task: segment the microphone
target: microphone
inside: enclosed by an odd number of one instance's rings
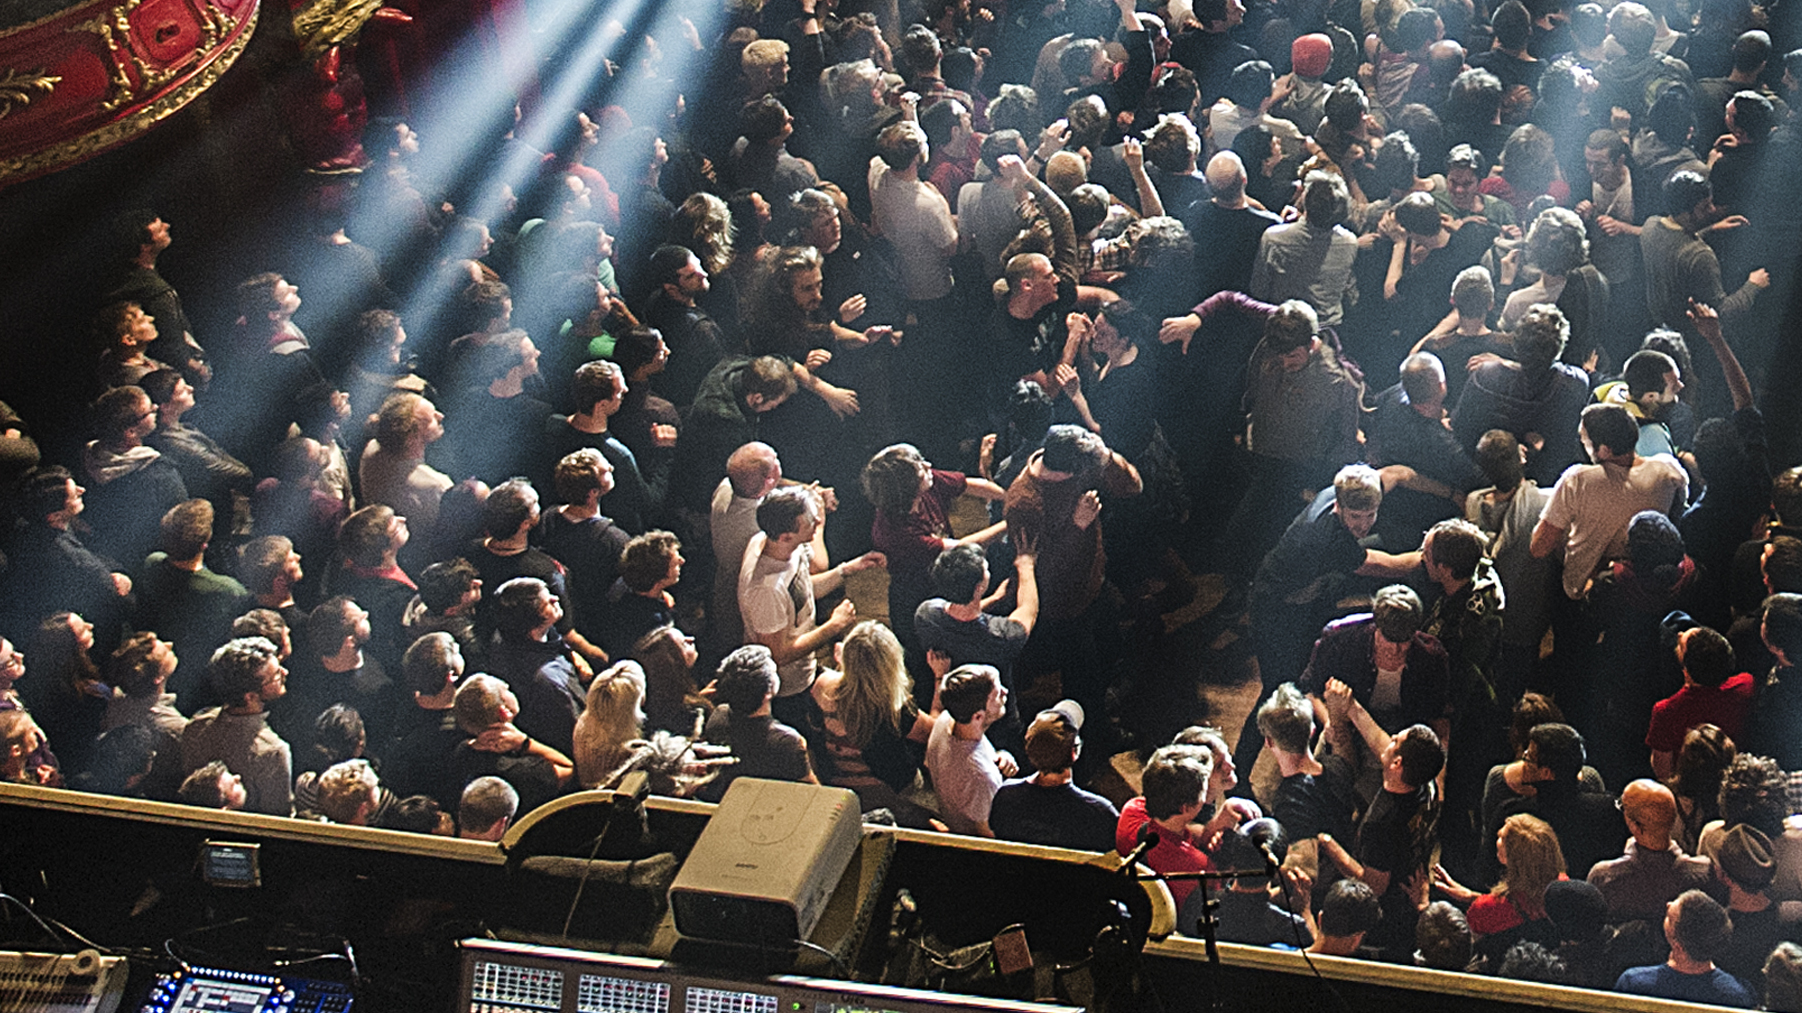
[[[1135,847],[1125,856],[1120,870],[1121,874],[1129,878],[1133,876],[1135,867],[1140,860],[1160,843],[1161,839],[1157,832],[1155,824],[1148,820],[1137,831]]]
[[[1282,864],[1281,860],[1277,857],[1268,841],[1259,841],[1258,846],[1260,852],[1264,858],[1270,874],[1274,876],[1279,873]]]

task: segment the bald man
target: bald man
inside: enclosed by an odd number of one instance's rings
[[[1608,905],[1608,922],[1613,923],[1638,919],[1657,920],[1663,918],[1666,904],[1688,889],[1707,889],[1712,879],[1712,865],[1707,859],[1687,856],[1670,835],[1676,818],[1676,803],[1670,788],[1650,779],[1638,779],[1627,785],[1621,796],[1620,807],[1631,836],[1621,858],[1598,862],[1588,873],[1588,881],[1601,892]]]
[[[745,642],[737,599],[737,584],[745,548],[758,530],[755,511],[766,495],[784,481],[781,462],[774,448],[762,441],[743,444],[727,458],[727,477],[716,487],[711,501],[710,530],[715,563],[713,608],[709,616],[709,649],[722,655]],[[837,500],[831,489],[818,490],[824,512],[836,510]],[[823,563],[827,556],[821,551],[817,558]]]
[[[1248,200],[1245,194],[1247,171],[1239,156],[1230,149],[1214,155],[1207,163],[1205,174],[1212,198],[1182,207],[1168,207],[1166,212],[1179,218],[1194,236],[1206,236],[1209,247],[1221,255],[1197,258],[1198,284],[1197,294],[1201,299],[1222,290],[1247,291],[1260,237],[1267,228],[1278,223],[1277,216]]]

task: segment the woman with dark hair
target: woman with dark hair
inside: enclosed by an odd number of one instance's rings
[[[1511,762],[1494,765],[1487,776],[1481,804],[1481,826],[1495,826],[1499,812],[1505,803],[1516,798],[1531,796],[1536,792],[1533,783],[1527,780],[1524,759],[1532,728],[1540,724],[1565,723],[1565,715],[1550,698],[1536,692],[1526,692],[1514,705],[1509,730],[1509,739],[1514,758]],[[1580,771],[1579,780],[1585,791],[1602,792],[1606,790],[1601,776],[1593,767],[1585,765]]]
[[[647,732],[661,728],[681,735],[696,736],[698,719],[711,712],[713,704],[707,691],[697,689],[693,673],[697,658],[695,639],[673,625],[664,625],[647,633],[634,644],[631,654],[645,673],[644,727]]]
[[[33,677],[21,683],[23,698],[35,717],[57,737],[62,760],[71,770],[80,770],[88,764],[113,688],[104,682],[89,653],[94,643],[94,626],[77,613],[61,612],[43,620],[34,633],[29,652]]]
[[[1676,798],[1677,818],[1672,831],[1673,838],[1689,854],[1697,854],[1703,828],[1720,817],[1720,788],[1726,772],[1738,756],[1737,747],[1721,728],[1712,724],[1703,724],[1689,730],[1677,755],[1675,776],[1667,783]]]

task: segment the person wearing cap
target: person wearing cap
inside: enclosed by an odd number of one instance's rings
[[[1322,79],[1329,69],[1334,53],[1331,37],[1320,33],[1311,33],[1297,37],[1291,45],[1291,73],[1287,78],[1289,90],[1287,95],[1271,106],[1269,113],[1295,124],[1303,133],[1311,133],[1324,117],[1327,88]]]
[[[942,707],[927,741],[925,763],[940,801],[940,812],[951,832],[973,836],[996,837],[989,823],[992,802],[1005,777],[1016,775],[1018,767],[1010,753],[995,750],[984,732],[1004,715],[1008,693],[994,667],[986,665],[963,665],[948,672],[943,678],[939,695]]]
[[[1620,812],[1631,835],[1622,856],[1597,863],[1588,872],[1587,881],[1598,889],[1606,904],[1609,923],[1658,919],[1669,901],[1688,889],[1706,889],[1712,877],[1709,859],[1688,856],[1671,836],[1676,817],[1675,797],[1668,787],[1651,779],[1638,779],[1627,785],[1619,799]]]
[[[1306,949],[1318,934],[1309,903],[1312,887],[1311,877],[1299,868],[1280,867],[1288,852],[1288,837],[1279,821],[1265,817],[1224,832],[1213,859],[1228,870],[1245,873],[1229,881],[1226,891],[1218,896],[1217,939],[1254,946],[1283,945]],[[1178,932],[1193,936],[1201,936],[1199,924],[1207,898],[1198,890],[1178,909]],[[1276,887],[1279,895],[1273,898],[1272,886]],[[1299,907],[1302,913],[1293,913],[1291,907]]]
[[[1714,867],[1715,876],[1726,889],[1728,898],[1726,906],[1733,925],[1733,934],[1729,945],[1716,958],[1719,966],[1751,987],[1757,983],[1766,960],[1780,941],[1794,937],[1798,927],[1794,919],[1782,917],[1778,903],[1769,896],[1769,887],[1774,878],[1776,867],[1772,842],[1761,830],[1740,823],[1727,830],[1717,852]]]
[[[990,812],[990,826],[999,839],[1096,852],[1110,850],[1120,813],[1109,800],[1074,785],[1072,768],[1082,749],[1080,734],[1085,714],[1080,704],[1073,700],[1065,700],[1038,714],[1025,733],[1025,756],[1036,771],[1029,776],[1004,782],[994,796]]]
[[[1664,964],[1631,968],[1619,976],[1613,990],[1630,994],[1740,1008],[1753,1008],[1756,998],[1744,984],[1714,963],[1714,958],[1727,950],[1733,929],[1726,910],[1700,890],[1689,890],[1668,904],[1662,928],[1670,947],[1670,956]]]

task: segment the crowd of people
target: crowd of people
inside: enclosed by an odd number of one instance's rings
[[[724,24],[622,49],[573,109],[523,95],[482,172],[435,179],[420,149],[448,143],[388,116],[370,119],[361,174],[312,177],[297,208],[310,234],[238,283],[235,326],[201,334],[158,265],[173,226],[151,210],[118,214],[93,313],[88,432],[47,434],[0,405],[0,462],[10,520],[0,581],[0,777],[11,781],[488,840],[542,801],[645,771],[657,792],[716,800],[745,775],[843,786],[896,824],[1135,856],[1162,874],[1239,871],[1211,913],[1194,878],[1169,880],[1184,933],[1708,1002],[1802,1010],[1802,677],[1802,471],[1802,444],[1760,410],[1792,395],[1784,328],[1801,213],[1779,178],[1801,151],[1802,26],[1744,0],[1254,2],[772,0],[728,6]],[[1261,689],[1238,735],[1197,722],[1199,659],[1172,657],[1170,632],[1213,583],[1212,634],[1249,647]],[[1139,795],[1105,799],[1096,771],[1128,748],[1144,756]],[[886,579],[887,615],[861,616],[847,591]],[[609,101],[630,81],[634,113]]]

